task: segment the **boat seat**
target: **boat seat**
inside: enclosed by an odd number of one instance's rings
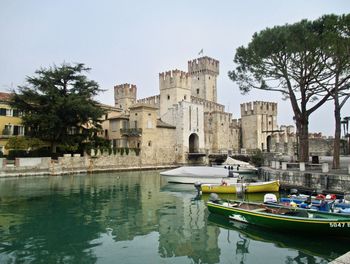
[[[266,210],[266,208],[259,208],[251,210],[253,212],[262,212]]]

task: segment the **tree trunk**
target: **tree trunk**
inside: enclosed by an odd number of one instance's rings
[[[55,142],[51,142],[51,152],[52,154],[56,154],[57,150],[57,143]]]
[[[334,140],[333,149],[333,159],[332,168],[335,169],[339,169],[340,165],[340,148],[341,128],[341,121],[340,108],[339,101],[337,96],[335,96],[334,99],[334,108],[335,128]]]
[[[309,151],[308,124],[308,116],[304,116],[300,118],[299,123],[298,125],[297,123],[297,134],[299,145],[299,161],[304,162],[308,162],[309,160]]]

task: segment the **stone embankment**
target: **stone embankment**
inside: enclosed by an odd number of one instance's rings
[[[45,175],[53,175],[51,176],[68,174],[89,173],[113,171],[140,170],[170,168],[175,166],[163,164],[142,163],[141,158],[135,155],[127,155],[123,156],[117,155],[105,155],[90,157],[91,156],[70,155],[66,155],[63,157],[59,157],[58,160],[54,160],[49,157],[35,158],[16,158],[13,164],[3,158],[0,159],[0,177],[36,176]]]
[[[280,181],[282,187],[294,187],[307,190],[314,190],[318,192],[338,192],[342,193],[346,192],[350,192],[350,165],[347,163],[343,163],[342,169],[334,170],[330,169],[330,165],[329,162],[322,162],[321,164],[295,163],[275,161],[272,161],[269,166],[262,168],[259,175],[259,180],[271,180],[276,179]]]

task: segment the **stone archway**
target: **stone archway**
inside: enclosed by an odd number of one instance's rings
[[[196,133],[192,133],[189,137],[189,153],[198,153],[199,151],[199,138],[197,134]]]

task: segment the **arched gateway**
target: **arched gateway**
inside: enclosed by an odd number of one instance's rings
[[[199,151],[199,138],[197,134],[196,133],[192,133],[189,137],[189,153],[198,153]]]

